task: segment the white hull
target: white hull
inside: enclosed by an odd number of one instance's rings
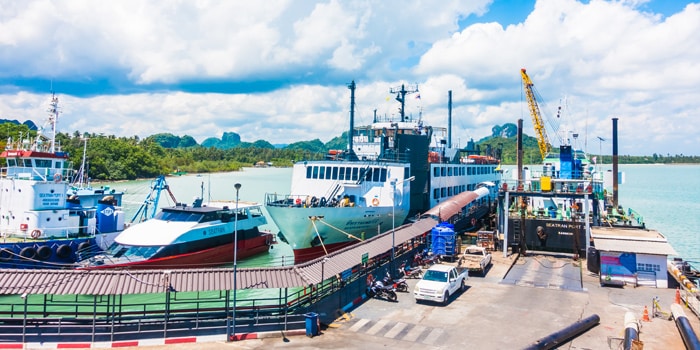
[[[407,215],[407,211],[399,208],[394,210],[395,222],[392,215],[392,207],[327,207],[315,208],[293,207],[282,207],[268,206],[267,209],[286,241],[295,250],[321,246],[321,242],[326,245],[350,242],[358,242],[375,236],[380,232],[385,232],[403,223]]]

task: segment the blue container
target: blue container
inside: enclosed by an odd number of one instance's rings
[[[312,312],[304,314],[305,318],[306,334],[308,337],[312,337],[318,335],[319,335],[319,318],[317,313]]]
[[[115,232],[117,227],[117,223],[116,214],[115,208],[113,204],[109,203],[98,202],[97,206],[96,221],[97,229],[99,233],[106,233]]]
[[[440,255],[454,255],[455,237],[454,225],[447,223],[440,223],[434,227],[431,231],[431,244],[430,248],[433,254]]]

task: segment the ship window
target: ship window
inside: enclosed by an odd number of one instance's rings
[[[51,168],[53,163],[52,162],[51,160],[39,159],[38,158],[35,162],[37,167],[46,168]]]
[[[472,167],[470,166],[468,167],[467,168],[467,175],[472,175]]]
[[[380,173],[381,173],[380,181],[382,182],[386,182],[387,178],[387,170],[386,168],[382,168]]]
[[[373,171],[373,179],[371,179],[375,182],[379,182],[381,177],[381,173],[380,169],[376,168],[374,168]]]
[[[199,222],[208,222],[218,220],[221,218],[215,213],[206,213],[200,218]]]
[[[453,169],[452,167],[448,167],[447,170],[448,171],[447,176],[451,176],[453,175],[452,172],[453,174]]]
[[[434,174],[433,175],[434,177],[438,177],[440,176],[439,172],[439,168],[437,167],[433,168],[434,171],[433,172]]]
[[[404,179],[408,179],[410,176],[410,170],[407,166],[404,170]]]
[[[321,166],[320,168],[319,166],[319,172],[318,179],[324,179],[325,175],[325,168],[326,168],[325,166]]]
[[[331,179],[332,167],[328,166],[330,167],[326,167],[325,179]]]
[[[312,178],[312,171],[313,167],[306,167],[306,176],[307,180],[308,178]]]
[[[441,197],[446,197],[446,188],[442,187],[444,188],[441,188]]]
[[[344,180],[345,178],[344,179],[345,173],[345,167],[340,167],[339,170],[338,179],[340,180]]]
[[[352,168],[352,180],[354,181],[358,180],[358,168]]]
[[[313,166],[313,174],[312,178],[315,179],[317,179],[318,178],[319,168],[318,166]]]
[[[156,215],[156,219],[159,219],[165,221],[190,222],[199,222],[202,215],[197,213],[180,212],[162,211]]]
[[[452,191],[452,187],[448,187],[447,190],[447,196],[451,196],[453,195]]]
[[[439,199],[440,198],[439,193],[439,189],[434,189],[433,192],[433,196],[435,199]]]
[[[15,159],[13,158],[8,158],[7,161],[7,165],[10,166],[16,166],[16,164],[17,164]]]
[[[441,168],[441,176],[446,176],[446,170],[444,166],[442,167]]]
[[[371,181],[372,177],[372,168],[366,168],[364,174],[364,180],[367,181]]]
[[[462,166],[461,169],[461,173],[460,175],[464,176],[466,173],[465,166]]]
[[[24,167],[30,167],[31,169],[32,165],[31,159],[26,159],[22,160],[24,161]]]
[[[338,167],[333,167],[332,178],[333,180],[337,180],[338,178]]]

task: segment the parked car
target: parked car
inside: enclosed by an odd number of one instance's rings
[[[437,264],[432,266],[424,272],[422,279],[417,283],[414,289],[414,295],[417,302],[422,301],[433,301],[441,303],[445,306],[448,302],[450,297],[459,290],[466,291],[466,281],[469,275],[467,268],[441,264]]]
[[[466,268],[471,272],[478,273],[484,275],[488,267],[492,261],[492,257],[490,253],[486,250],[486,248],[474,245],[469,245],[471,246],[466,247],[460,259],[460,265]]]

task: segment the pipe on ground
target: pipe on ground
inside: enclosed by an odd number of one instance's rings
[[[675,303],[671,305],[671,311],[682,338],[687,350],[700,350],[700,342],[684,312],[681,305]]]
[[[552,349],[561,345],[567,341],[581,334],[597,325],[600,321],[600,318],[596,313],[584,319],[578,321],[556,332],[542,338],[536,341],[524,350],[545,350]]]
[[[633,345],[638,338],[638,332],[639,332],[637,320],[635,314],[632,312],[626,312],[624,319],[625,328],[624,337],[624,345],[623,350],[629,350],[633,349]]]

